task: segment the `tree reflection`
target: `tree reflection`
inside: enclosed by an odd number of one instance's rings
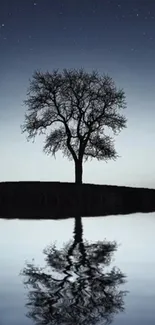
[[[82,222],[79,216],[75,221],[74,238],[73,243],[69,242],[64,245],[62,249],[57,249],[55,244],[51,245],[44,250],[46,265],[45,267],[38,267],[33,263],[27,263],[21,274],[24,276],[24,282],[29,289],[27,306],[29,310],[27,316],[32,319],[38,325],[47,325],[62,324],[67,325],[78,324],[82,325],[95,324],[99,321],[102,321],[102,324],[110,324],[113,320],[114,315],[124,310],[124,298],[126,291],[119,291],[119,285],[124,283],[126,277],[120,270],[115,267],[109,268],[113,254],[117,249],[117,242],[99,241],[95,243],[89,243],[83,240],[82,233]]]

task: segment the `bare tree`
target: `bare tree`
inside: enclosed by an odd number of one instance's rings
[[[88,73],[82,69],[76,70],[69,70],[65,69],[61,72],[55,70],[51,73],[42,73],[36,70],[31,81],[25,103],[28,108],[22,128],[22,132],[28,132],[28,140],[35,137],[37,135],[42,133],[46,135],[44,149],[45,153],[55,155],[58,150],[61,150],[65,156],[74,161],[75,165],[75,183],[82,183],[82,171],[83,161],[93,158],[100,160],[116,159],[118,156],[114,146],[114,139],[110,134],[115,135],[125,128],[127,119],[119,112],[126,107],[125,95],[123,90],[118,90],[110,77],[106,75],[101,76],[95,71]]]

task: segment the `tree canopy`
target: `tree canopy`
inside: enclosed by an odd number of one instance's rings
[[[121,111],[126,107],[125,95],[123,89],[117,89],[112,79],[107,75],[100,76],[98,72],[92,71],[90,74],[82,69],[73,69],[69,70],[65,69],[61,72],[55,70],[51,73],[48,72],[44,73],[35,71],[32,78],[25,103],[28,109],[25,115],[25,120],[22,126],[22,132],[27,132],[27,139],[34,139],[37,134],[45,134],[44,152],[55,156],[58,150],[62,151],[63,155],[74,161],[75,165],[75,180],[78,184],[82,182],[82,162],[94,158],[107,161],[110,159],[116,159],[118,156],[115,149],[113,136],[119,133],[126,125],[127,120]]]

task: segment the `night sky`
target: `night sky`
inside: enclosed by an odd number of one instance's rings
[[[78,68],[82,67],[88,71],[96,68],[100,74],[107,73],[115,80],[117,86],[124,89],[127,99],[127,107],[125,114],[128,119],[127,129],[122,131],[116,139],[116,148],[120,157],[116,162],[112,161],[107,163],[94,161],[84,164],[84,182],[90,183],[113,184],[134,186],[155,187],[155,55],[155,0],[122,0],[76,0],[39,0],[35,2],[30,0],[0,0],[0,149],[1,153],[0,162],[0,181],[35,180],[74,181],[74,164],[68,161],[59,153],[56,160],[47,156],[42,152],[43,138],[38,137],[34,143],[26,141],[25,134],[21,134],[20,126],[24,120],[24,114],[26,109],[23,104],[29,84],[29,80],[36,68],[42,71],[67,68]]]

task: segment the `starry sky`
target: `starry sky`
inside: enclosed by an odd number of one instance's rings
[[[84,182],[89,183],[111,184],[148,187],[155,188],[155,58],[155,0],[149,0],[64,0],[33,0],[0,0],[0,150],[1,154],[0,161],[0,181],[16,181],[25,180],[74,181],[74,164],[66,159],[59,153],[56,160],[42,153],[43,139],[39,136],[34,143],[26,141],[25,134],[21,134],[20,126],[24,120],[24,114],[26,109],[23,104],[29,84],[29,80],[36,68],[42,71],[67,68],[83,68],[88,71],[95,69],[101,74],[108,73],[113,79],[118,87],[123,88],[126,94],[127,102],[127,108],[125,114],[128,120],[127,129],[122,131],[116,139],[116,148],[120,157],[117,161],[101,162],[94,161],[84,164]]]

